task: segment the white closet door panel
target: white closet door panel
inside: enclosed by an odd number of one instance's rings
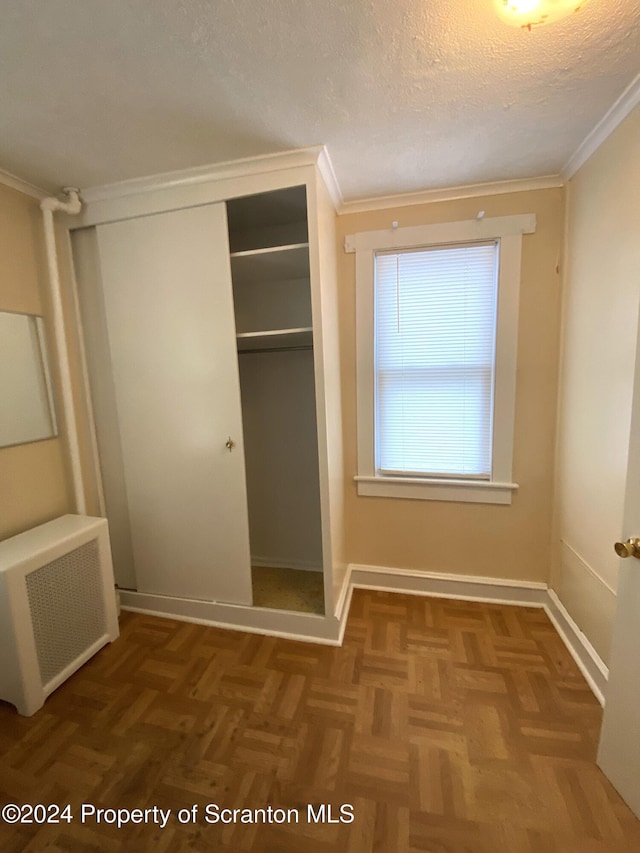
[[[103,225],[97,229],[103,279],[105,308],[119,422],[138,591],[198,599],[250,604],[252,599],[246,493],[239,386],[225,207],[222,203]],[[225,445],[229,436],[236,445],[231,453]]]

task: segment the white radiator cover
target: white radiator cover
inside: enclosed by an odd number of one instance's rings
[[[42,707],[47,696],[102,647],[119,636],[116,598],[107,523],[105,519],[66,515],[0,543],[0,698],[15,705],[19,713],[29,716]]]

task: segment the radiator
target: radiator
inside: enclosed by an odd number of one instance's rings
[[[119,635],[113,572],[106,519],[67,515],[0,542],[0,698],[14,705],[20,714],[30,716],[42,707],[47,697],[104,645],[116,639]]]

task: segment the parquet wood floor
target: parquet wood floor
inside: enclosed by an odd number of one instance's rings
[[[540,610],[362,591],[355,591],[343,648],[304,644],[127,613],[121,619],[122,636],[61,687],[32,719],[19,717],[11,707],[0,703],[0,798],[1,802],[71,804],[74,822],[48,826],[0,826],[0,851],[57,851],[198,851],[340,853],[618,853],[640,850],[640,825],[593,762],[602,712],[545,614]],[[299,824],[206,824],[201,815],[209,802],[232,808],[278,807],[301,810]],[[102,808],[160,808],[173,810],[166,827],[131,824],[123,828],[78,819],[82,802]],[[353,804],[354,823],[307,823],[306,803],[332,805]],[[195,805],[200,809],[196,823],[179,824],[176,810]]]

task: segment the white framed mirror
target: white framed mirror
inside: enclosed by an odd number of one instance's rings
[[[57,426],[43,320],[41,316],[9,312],[0,312],[0,448],[47,439],[57,436]]]

